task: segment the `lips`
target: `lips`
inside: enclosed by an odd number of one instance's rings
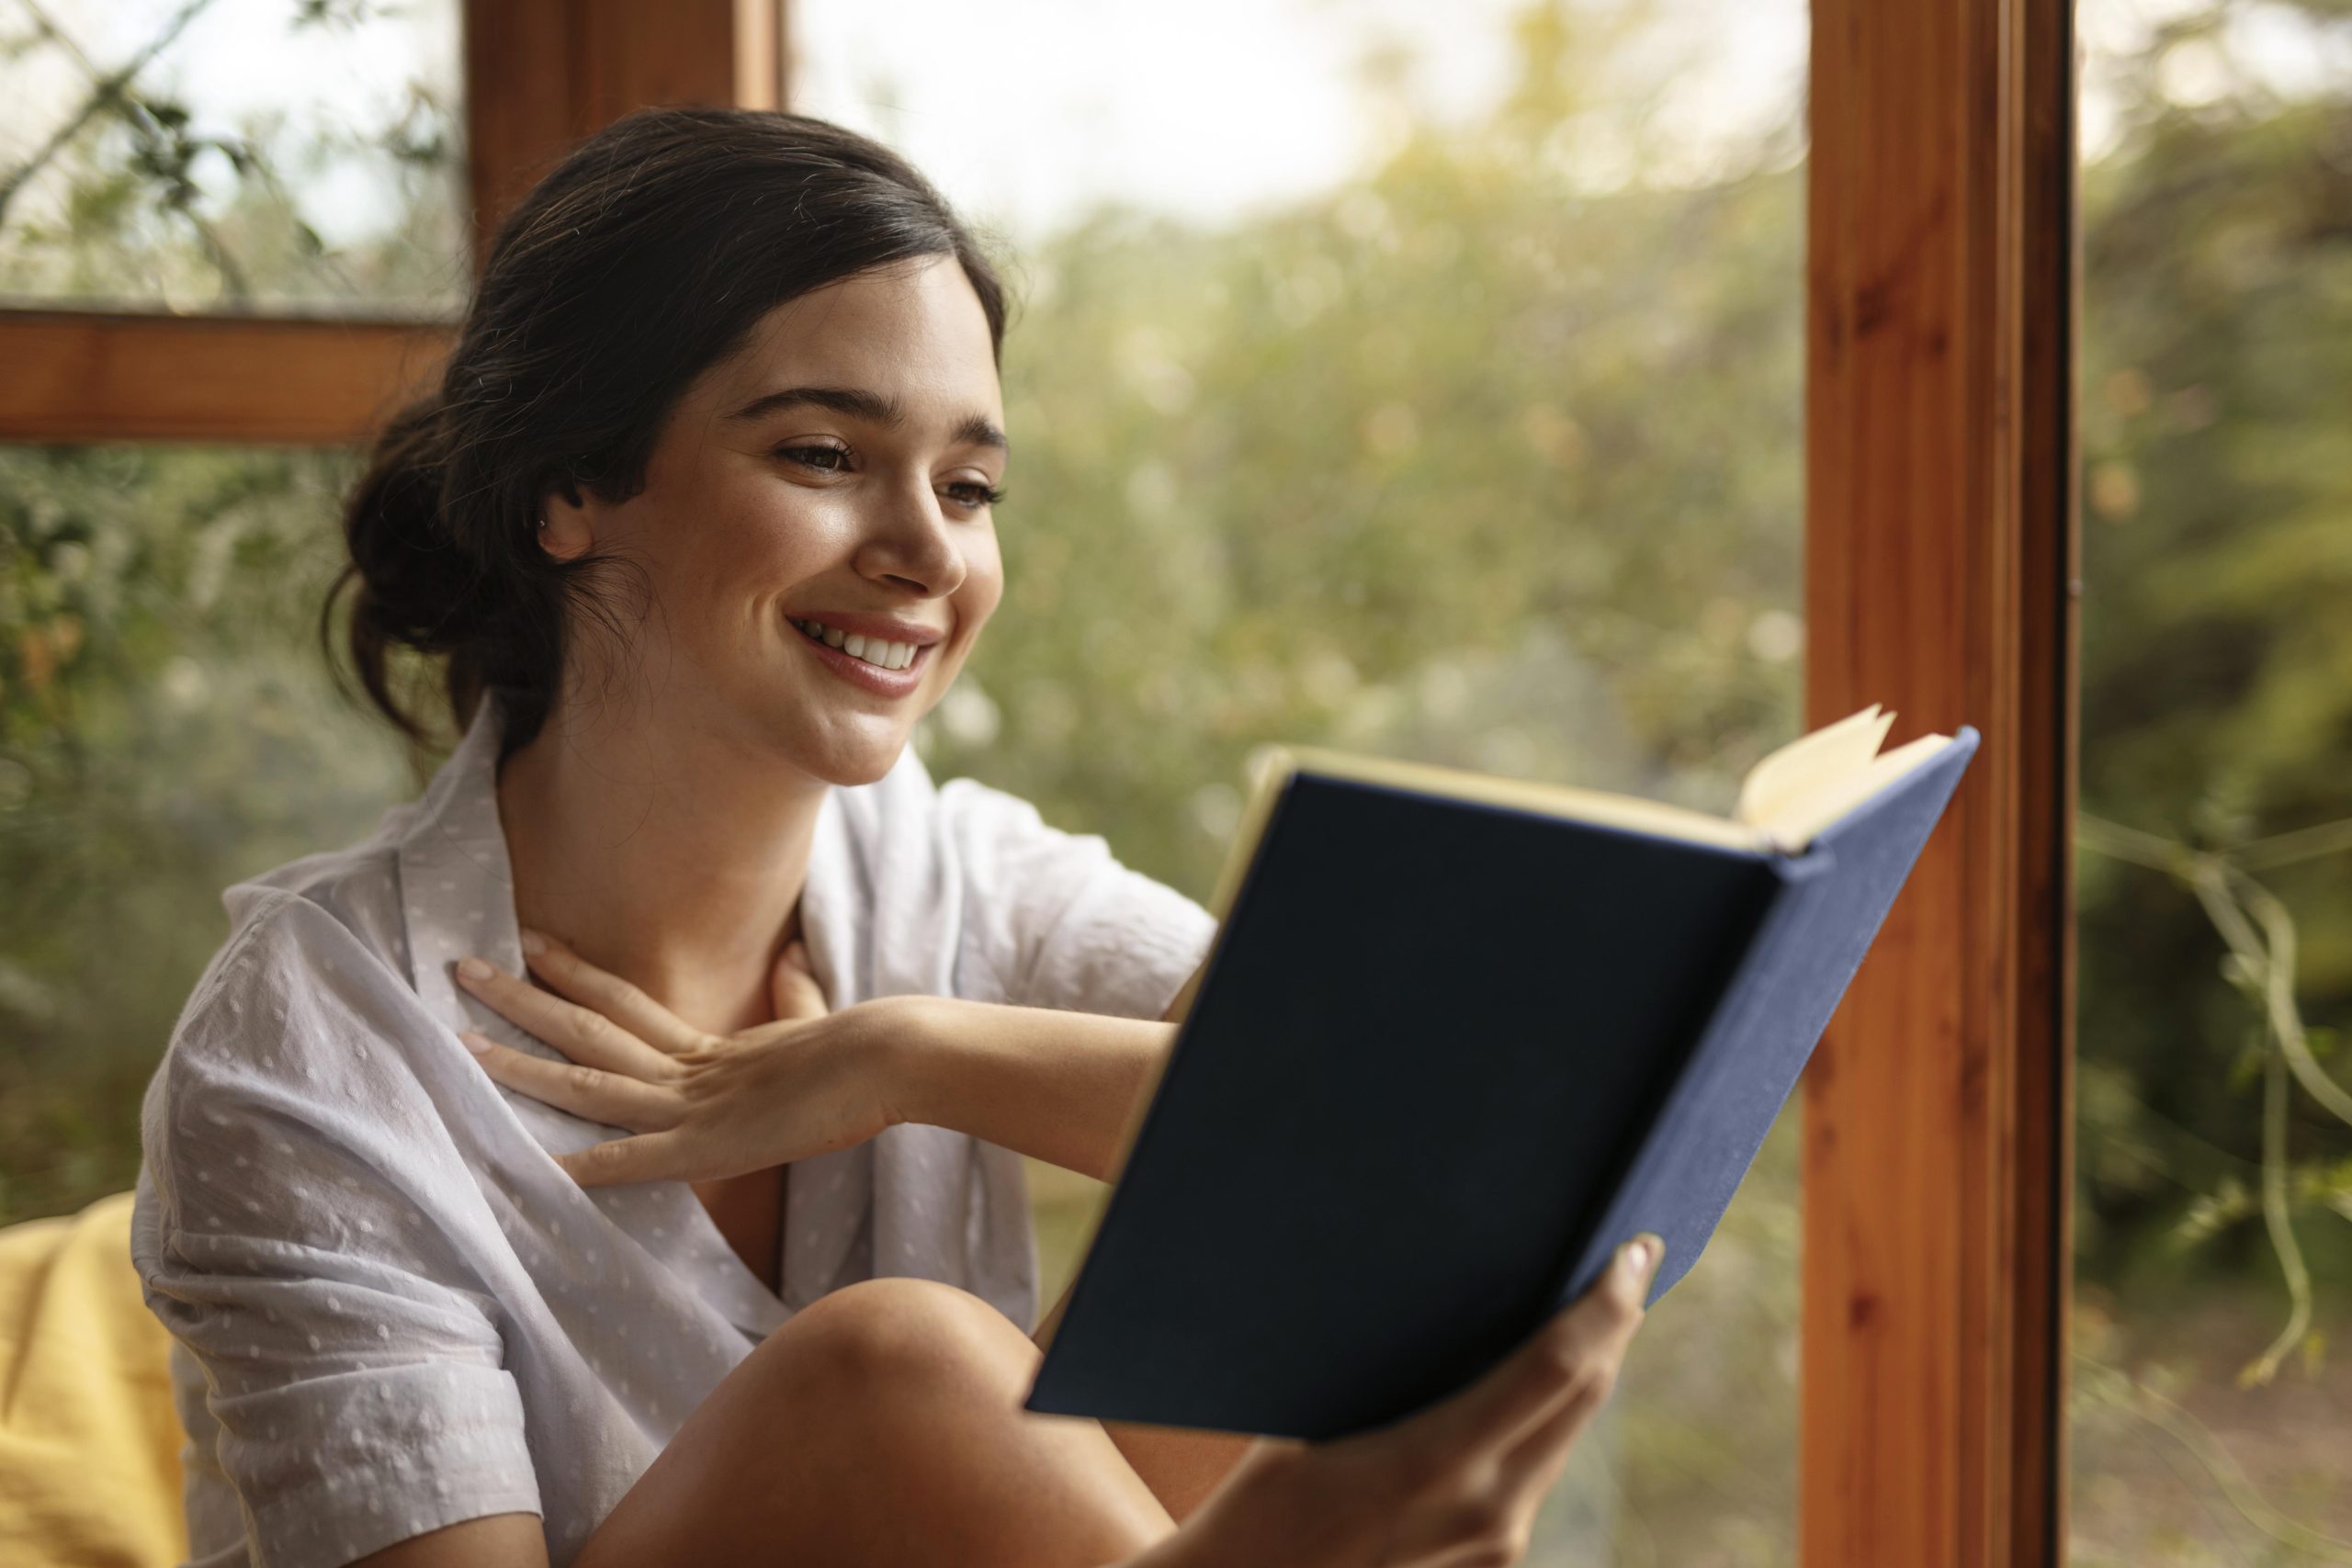
[[[906,663],[894,670],[871,661],[866,658],[850,654],[844,648],[831,646],[827,637],[811,635],[800,622],[794,621],[794,637],[833,673],[869,693],[893,698],[908,696],[920,687],[930,660],[931,645],[910,646],[910,656]]]
[[[914,640],[895,640],[877,634],[870,636],[812,619],[795,619],[792,623],[806,635],[848,655],[888,671],[904,670],[911,663],[922,646]]]

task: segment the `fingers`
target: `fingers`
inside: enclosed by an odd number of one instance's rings
[[[1495,1480],[1498,1490],[1531,1510],[1539,1506],[1566,1466],[1576,1443],[1606,1403],[1607,1388],[1596,1388],[1589,1393],[1572,1396],[1542,1419],[1495,1463]]]
[[[1645,1293],[1663,1253],[1662,1240],[1646,1233],[1620,1247],[1600,1279],[1572,1304],[1555,1315],[1521,1348],[1443,1406],[1453,1441],[1466,1448],[1511,1448],[1568,1404],[1583,1399],[1595,1406],[1607,1396],[1625,1348],[1643,1319]]]
[[[681,1096],[672,1089],[580,1064],[553,1061],[501,1044],[471,1031],[459,1035],[492,1079],[575,1115],[637,1132],[662,1130],[674,1126],[682,1112]]]
[[[601,1014],[643,1042],[672,1055],[701,1046],[707,1038],[633,984],[587,963],[560,941],[534,931],[524,930],[520,939],[526,965],[562,996]]]
[[[674,1133],[659,1132],[647,1134],[609,1140],[575,1152],[556,1156],[558,1164],[583,1188],[683,1178],[684,1145]]]
[[[815,978],[805,943],[797,938],[785,948],[771,974],[771,991],[775,1018],[778,1021],[825,1016],[830,1010],[822,990]]]
[[[457,983],[508,1019],[580,1064],[655,1083],[675,1077],[681,1070],[675,1061],[599,1012],[552,995],[480,959],[469,957],[456,965]]]
[[[1564,1467],[1575,1442],[1611,1395],[1633,1332],[1631,1327],[1604,1350],[1603,1371],[1583,1381],[1576,1391],[1521,1435],[1498,1461],[1498,1474],[1505,1487],[1532,1492],[1539,1499]],[[1634,1327],[1639,1324],[1637,1299]]]

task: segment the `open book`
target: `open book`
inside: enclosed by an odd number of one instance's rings
[[[1750,769],[1730,819],[1621,795],[1303,749],[1280,750],[1259,773],[1215,900],[1220,929],[1145,1109],[1028,1402],[1031,1410],[1245,1432],[1326,1438],[1394,1419],[1469,1382],[1591,1281],[1619,1242],[1647,1229],[1667,1242],[1650,1299],[1663,1295],[1698,1258],[1945,807],[1980,738],[1971,727],[1879,751],[1894,717],[1871,707],[1778,749]]]

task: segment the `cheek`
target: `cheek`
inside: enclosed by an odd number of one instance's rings
[[[967,576],[956,596],[960,620],[968,622],[976,631],[995,610],[1002,597],[1006,581],[999,544],[991,533],[984,545],[969,550],[967,558]]]
[[[752,486],[718,497],[702,517],[684,520],[683,529],[695,538],[685,573],[695,597],[715,610],[734,606],[740,618],[763,620],[802,583],[823,573],[841,559],[850,530],[814,498],[781,486]]]

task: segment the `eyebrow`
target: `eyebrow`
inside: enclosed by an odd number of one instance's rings
[[[813,406],[893,428],[906,424],[905,408],[895,399],[865,389],[806,386],[777,390],[762,395],[726,416],[731,421],[750,421],[793,407]],[[1009,452],[1009,442],[1003,431],[985,416],[976,413],[967,415],[952,433],[956,443],[986,446]]]

